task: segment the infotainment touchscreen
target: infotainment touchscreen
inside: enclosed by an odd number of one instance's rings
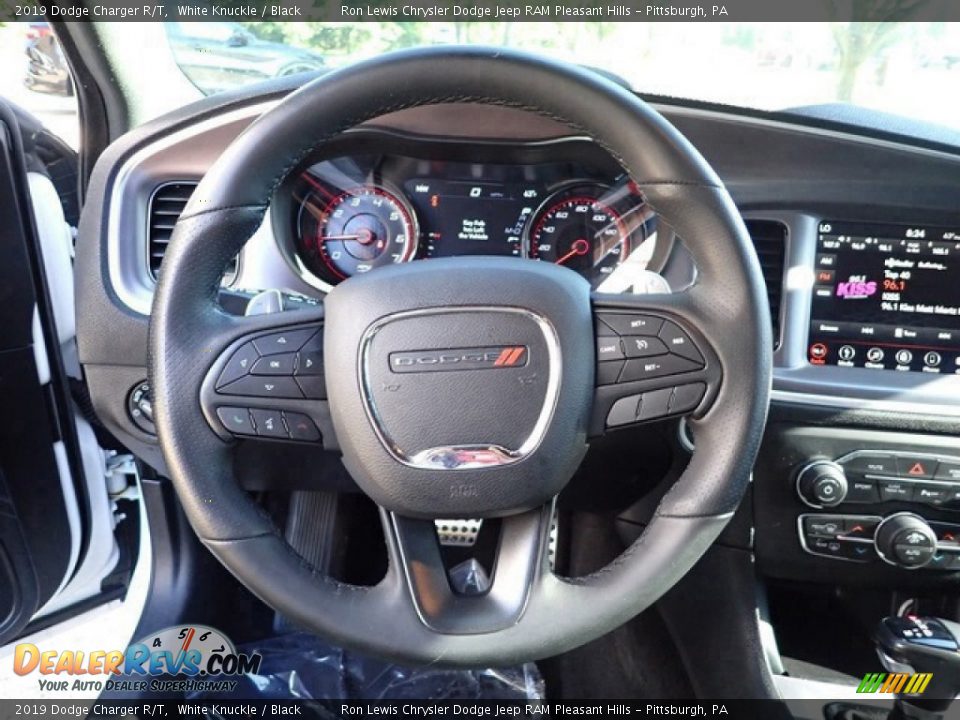
[[[810,364],[910,372],[960,374],[960,228],[890,225],[844,222],[822,222],[819,227],[808,354]]]

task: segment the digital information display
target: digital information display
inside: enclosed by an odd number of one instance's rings
[[[812,364],[911,372],[960,374],[960,229],[842,222],[821,222],[819,229],[807,360]]]

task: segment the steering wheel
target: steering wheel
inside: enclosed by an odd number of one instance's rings
[[[205,175],[176,226],[157,288],[151,317],[150,368],[159,441],[184,510],[201,541],[253,594],[294,621],[344,646],[408,662],[467,666],[500,665],[554,655],[595,639],[646,609],[680,580],[723,530],[745,491],[765,423],[771,379],[771,325],[762,276],[744,225],[722,182],[688,141],[660,115],[630,92],[587,71],[504,49],[434,48],[391,54],[322,76],[281,101],[238,137]],[[664,295],[592,296],[587,281],[562,266],[516,258],[468,257],[399,264],[347,280],[327,295],[321,308],[242,318],[226,315],[216,302],[223,269],[259,227],[277,186],[318,148],[364,121],[398,110],[441,103],[491,104],[540,113],[594,139],[630,173],[649,203],[684,241],[699,270],[693,287]],[[320,574],[295,553],[233,476],[234,443],[225,414],[236,405],[322,423],[329,418],[347,471],[381,509],[389,563],[386,575],[376,586],[351,586]],[[619,421],[687,415],[697,446],[684,473],[664,496],[644,533],[610,565],[586,577],[563,578],[550,571],[547,550],[553,500],[578,467],[590,438]],[[499,546],[489,590],[472,596],[451,590],[439,551],[433,518],[500,518]],[[252,346],[260,354],[311,347],[326,376],[284,397],[239,399],[219,393],[223,373]],[[612,374],[597,353],[601,344],[633,343],[644,337],[661,339],[671,351]],[[307,423],[300,424],[303,438],[315,437]]]

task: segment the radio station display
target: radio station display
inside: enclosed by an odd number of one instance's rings
[[[938,374],[960,374],[960,228],[837,222],[822,222],[819,227],[808,351],[810,364]]]

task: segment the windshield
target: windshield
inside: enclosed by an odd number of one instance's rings
[[[738,23],[494,22],[374,22],[352,23],[201,22],[165,24],[175,61],[186,76],[206,95],[274,76],[314,69],[338,67],[394,49],[433,44],[486,44],[520,48],[594,67],[615,74],[638,92],[766,110],[791,110],[807,106],[841,104],[854,105],[960,129],[960,93],[943,91],[960,86],[960,23]]]

